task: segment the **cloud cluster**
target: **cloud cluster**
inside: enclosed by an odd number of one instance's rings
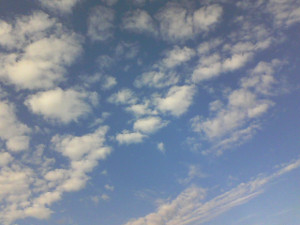
[[[94,41],[104,41],[112,37],[113,37],[113,32],[114,24],[115,14],[113,10],[104,6],[99,6],[98,6],[94,8],[93,9],[89,16],[88,23],[88,36]]]
[[[42,5],[43,6],[55,12],[66,13],[70,13],[72,9],[80,0],[39,0]]]
[[[0,73],[0,79],[5,82],[13,84],[18,88],[23,89],[47,89],[53,87],[60,81],[65,80],[66,68],[73,63],[82,51],[81,44],[81,38],[77,35],[61,28],[61,24],[52,19],[45,13],[37,11],[31,15],[19,17],[13,23],[8,23],[4,21],[0,21],[0,46],[6,49],[5,53],[0,55],[0,65],[2,69]]]
[[[0,101],[0,138],[5,141],[8,150],[16,152],[28,149],[29,146],[30,136],[31,129],[26,125],[19,121],[16,114],[16,110],[14,105],[6,101]],[[2,157],[6,157],[3,154]]]
[[[138,9],[130,12],[125,15],[123,19],[123,28],[129,31],[140,33],[146,33],[151,34],[155,36],[159,36],[165,40],[171,42],[185,41],[191,39],[200,34],[207,32],[214,27],[215,24],[219,21],[223,11],[222,6],[214,4],[212,5],[202,7],[196,10],[191,10],[179,4],[175,3],[168,3],[152,18],[146,11]]]
[[[264,187],[278,177],[295,169],[300,167],[300,160],[298,160],[285,165],[270,175],[258,176],[245,183],[241,183],[234,188],[207,201],[202,201],[205,199],[207,191],[197,186],[192,186],[186,189],[178,195],[175,199],[170,202],[160,204],[155,212],[139,218],[130,220],[126,225],[149,225],[180,224],[185,225],[195,223],[202,224],[231,209],[247,202],[264,192]]]
[[[111,153],[111,149],[104,145],[105,137],[108,127],[103,126],[98,128],[93,132],[82,136],[62,135],[55,135],[52,139],[53,148],[59,153],[66,157],[69,160],[60,167],[54,165],[54,160],[44,156],[42,148],[32,153],[33,155],[29,156],[30,160],[25,161],[26,157],[22,160],[14,161],[14,159],[9,153],[3,152],[0,153],[0,163],[2,167],[0,174],[0,200],[2,204],[0,215],[0,223],[5,225],[10,224],[17,219],[28,217],[33,217],[39,219],[47,219],[52,213],[49,207],[55,202],[61,199],[63,193],[68,192],[77,191],[84,187],[89,178],[88,174],[97,165],[99,160],[103,160]],[[40,168],[36,170],[31,169],[35,162]]]
[[[274,86],[276,80],[274,76],[274,69],[281,63],[277,60],[273,60],[271,63],[261,62],[255,67],[250,75],[241,80],[240,88],[237,89],[230,92],[227,97],[227,104],[225,105],[218,100],[211,103],[211,117],[205,119],[198,116],[192,119],[192,126],[195,132],[199,132],[205,136],[210,142],[217,143],[213,148],[218,150],[218,154],[222,153],[222,150],[227,148],[240,141],[245,140],[252,136],[254,132],[258,127],[257,122],[258,118],[262,116],[274,103],[268,99],[270,92]]]

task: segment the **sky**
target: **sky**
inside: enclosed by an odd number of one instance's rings
[[[295,0],[102,0],[0,0],[0,224],[7,225],[226,225],[300,225],[300,53],[300,2]]]

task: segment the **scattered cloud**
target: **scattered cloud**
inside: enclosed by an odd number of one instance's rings
[[[142,33],[157,35],[157,30],[156,25],[154,21],[150,15],[145,11],[140,9],[136,9],[138,10],[131,11],[126,14],[123,19],[123,22],[122,27],[126,30],[131,31],[137,33],[144,34]]]
[[[223,213],[237,206],[244,204],[264,192],[265,187],[276,178],[297,168],[300,166],[300,160],[298,160],[285,165],[274,173],[269,175],[260,175],[245,183],[241,183],[234,188],[207,201],[204,201],[207,191],[196,186],[192,186],[186,189],[170,202],[160,204],[155,212],[139,218],[130,220],[126,225],[135,225],[154,224],[158,225],[169,224],[190,224],[194,222],[198,224],[202,224],[209,221]]]
[[[203,7],[191,12],[187,9],[178,4],[174,3],[169,3],[156,15],[156,19],[160,22],[160,31],[162,36],[165,40],[173,42],[178,41],[183,41],[194,38],[198,34],[207,32],[219,21],[223,11],[222,7],[218,5],[212,5]]]
[[[165,153],[166,151],[165,147],[163,142],[161,142],[157,144],[157,147],[160,152]]]
[[[81,45],[81,37],[75,34],[61,29],[61,24],[50,18],[47,14],[40,12],[34,12],[29,16],[23,16],[17,19],[14,23],[10,24],[0,20],[0,27],[4,28],[4,32],[0,32],[0,45],[9,51],[0,55],[0,65],[2,69],[0,73],[0,80],[13,84],[22,89],[49,89],[59,82],[65,80],[66,68],[74,62],[80,54],[82,50]],[[53,33],[51,36],[49,33]]]
[[[227,105],[223,104],[218,100],[211,103],[212,116],[206,119],[197,116],[192,119],[192,127],[194,131],[202,133],[211,142],[218,143],[213,147],[218,149],[218,154],[221,154],[223,149],[226,149],[234,143],[238,143],[242,140],[248,140],[255,132],[259,127],[257,124],[257,119],[267,112],[268,110],[274,103],[268,99],[268,92],[272,89],[275,82],[274,73],[274,68],[280,64],[279,60],[274,60],[270,63],[262,62],[257,65],[249,76],[241,80],[241,87],[229,93],[227,99]]]
[[[133,92],[129,89],[123,89],[115,93],[108,98],[108,102],[115,104],[135,104],[137,102],[137,98]]]
[[[57,11],[61,13],[70,13],[72,9],[80,0],[39,0],[39,1],[42,5],[43,6],[55,12]]]
[[[26,125],[19,121],[16,114],[16,110],[14,105],[6,101],[0,101],[0,138],[6,142],[6,147],[10,150],[16,152],[28,149],[29,147],[30,136],[28,135],[31,133],[31,129]],[[4,155],[1,156],[5,157]],[[8,157],[7,154],[6,157]]]
[[[175,73],[174,72],[170,72],[166,73],[161,71],[149,71],[151,72],[146,72],[141,75],[142,76],[137,77],[134,83],[135,86],[139,88],[141,88],[145,86],[159,88],[161,88],[177,84],[179,80],[179,76]]]
[[[113,10],[109,8],[102,6],[96,6],[91,12],[89,16],[88,23],[88,36],[94,41],[104,41],[108,39],[113,37],[114,24],[115,14]]]

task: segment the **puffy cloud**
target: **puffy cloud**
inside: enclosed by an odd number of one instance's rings
[[[137,77],[135,81],[134,80],[134,85],[139,88],[146,86],[158,88],[161,88],[169,86],[174,85],[179,82],[179,77],[176,73],[172,72],[164,73],[166,72],[158,71],[149,71],[151,72],[146,72],[141,75],[142,76]]]
[[[175,116],[179,116],[186,112],[193,101],[193,98],[196,92],[196,90],[195,86],[183,85],[185,86],[177,86],[171,87],[165,97],[161,98],[162,97],[156,97],[155,100],[156,105],[157,109],[164,113],[168,112]]]
[[[45,157],[42,152],[38,151],[37,155],[33,154],[28,161],[24,160],[12,161],[11,157],[6,153],[0,153],[0,162],[3,166],[0,172],[0,199],[1,203],[0,224],[10,224],[17,219],[32,217],[39,219],[46,219],[51,215],[52,211],[49,207],[55,202],[61,199],[64,192],[77,191],[84,187],[89,178],[88,174],[97,165],[99,160],[104,160],[111,153],[111,149],[104,145],[105,137],[108,127],[103,126],[98,128],[94,132],[80,136],[66,135],[61,136],[57,135],[52,138],[52,145],[55,150],[60,153],[68,159],[68,163],[64,163],[61,169],[57,163],[53,169],[53,160],[49,165],[49,159]],[[29,168],[33,165],[40,165],[39,169],[35,170]],[[113,187],[109,186],[110,190]]]
[[[115,93],[108,98],[108,100],[110,103],[117,104],[135,104],[137,102],[137,98],[133,92],[129,89],[123,89]]]
[[[5,25],[11,27],[4,32],[0,32],[0,45],[6,48],[9,52],[0,55],[0,65],[2,69],[0,73],[0,79],[15,85],[19,88],[30,89],[47,89],[52,87],[57,83],[65,79],[64,76],[66,73],[66,67],[71,65],[81,52],[81,38],[73,33],[61,29],[61,24],[55,22],[55,20],[49,18],[46,14],[39,12],[35,12],[30,16],[24,16],[19,18],[12,24]],[[0,30],[3,25],[4,22],[0,22]]]
[[[193,49],[186,47],[181,48],[177,46],[176,45],[173,49],[165,53],[165,57],[162,61],[163,66],[164,66],[168,68],[172,68],[177,66],[183,63],[188,61],[195,55],[195,51]]]
[[[162,152],[163,153],[165,153],[166,150],[163,142],[161,142],[157,144],[157,146],[158,150]]]
[[[109,8],[102,6],[97,6],[92,10],[88,20],[88,36],[94,41],[104,41],[112,37],[113,37],[113,33],[115,14],[113,10]]]
[[[273,86],[275,81],[273,74],[274,72],[273,68],[280,64],[276,59],[270,63],[260,62],[254,69],[248,77],[241,79],[240,88],[232,91],[228,94],[227,105],[223,105],[220,101],[214,102],[211,104],[212,116],[206,119],[202,118],[198,116],[192,119],[192,126],[194,131],[203,133],[208,140],[212,142],[216,142],[216,144],[213,148],[218,150],[218,154],[222,153],[222,150],[228,148],[234,143],[238,143],[242,140],[247,140],[255,133],[256,128],[258,130],[257,119],[265,113],[273,104],[273,102],[266,98],[266,97]]]
[[[106,158],[106,157],[109,152],[107,148],[103,148],[103,144],[105,140],[104,137],[107,131],[108,127],[101,127],[93,133],[78,137],[70,135],[64,136],[55,136],[52,138],[52,142],[54,145],[56,150],[60,152],[65,156],[69,158],[73,161],[77,161],[85,157],[85,156],[89,157],[90,156],[97,157],[97,159],[102,159]]]
[[[39,0],[42,5],[47,8],[53,11],[58,11],[62,13],[70,13],[72,9],[80,0]]]
[[[150,105],[149,101],[145,101],[144,103],[131,105],[127,107],[126,106],[126,111],[133,113],[136,117],[142,116],[145,115],[156,115],[157,113],[157,112],[152,110],[151,108],[150,110],[149,103]]]
[[[7,165],[11,162],[12,162],[14,158],[7,152],[0,152],[0,167],[3,167]]]
[[[155,132],[163,127],[167,125],[167,122],[162,120],[160,117],[148,117],[139,119],[137,121],[136,120],[133,126],[134,130],[144,133],[151,133]]]
[[[144,138],[146,138],[146,135],[144,135],[138,132],[130,132],[126,130],[123,131],[123,132],[116,135],[116,140],[117,140],[119,144],[134,144],[143,142]]]
[[[31,129],[27,126],[19,121],[16,116],[15,107],[7,102],[3,101],[0,101],[0,109],[1,107],[0,116],[0,138],[5,141],[6,141],[6,146],[9,150],[14,151],[19,151],[28,149],[30,137],[28,135],[31,131]]]
[[[226,212],[235,207],[246,203],[264,192],[265,186],[280,176],[300,167],[300,160],[298,160],[285,165],[270,175],[260,175],[245,183],[241,183],[234,188],[213,198],[210,200],[204,201],[206,194],[206,190],[195,186],[192,186],[186,189],[178,195],[175,199],[170,202],[164,202],[159,205],[156,211],[140,218],[130,220],[126,225],[142,225],[149,224],[147,225],[180,224],[185,225],[195,223],[202,224],[211,220],[221,214]]]
[[[51,119],[63,122],[64,123],[68,123],[72,121],[76,121],[80,117],[85,115],[91,111],[91,107],[87,102],[93,100],[88,98],[94,97],[94,98],[98,96],[93,93],[80,92],[71,89],[65,90],[58,88],[56,89],[42,92],[29,96],[25,102],[26,106],[34,113],[43,115],[47,119]]]
[[[149,33],[155,35],[157,34],[157,29],[154,21],[150,15],[145,11],[140,9],[136,9],[138,10],[128,12],[123,19],[123,23],[122,27],[126,30],[131,31],[137,33]]]
[[[211,27],[219,21],[223,11],[221,6],[217,5],[212,5],[203,7],[191,13],[188,10],[177,4],[169,3],[156,15],[156,17],[160,23],[160,31],[164,39],[168,41],[184,41],[193,38],[197,35],[203,32],[207,32]]]
[[[102,0],[102,3],[103,1],[106,5],[111,6],[115,5],[118,1],[119,0]]]
[[[102,89],[103,88],[105,90],[111,89],[113,87],[117,84],[116,78],[112,76],[107,75],[103,77]]]

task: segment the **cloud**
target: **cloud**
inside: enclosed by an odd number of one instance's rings
[[[108,90],[115,86],[117,83],[116,78],[112,76],[107,75],[103,77],[103,80],[102,87],[104,90]]]
[[[127,12],[126,14],[123,18],[122,27],[123,28],[126,30],[131,31],[137,33],[143,34],[144,33],[148,34],[157,35],[157,29],[154,21],[150,15],[145,11],[140,9],[136,9],[138,10]]]
[[[136,120],[133,126],[133,128],[134,130],[139,132],[149,134],[149,133],[153,133],[167,125],[167,122],[162,120],[160,117],[145,117],[147,118],[143,118]]]
[[[177,181],[181,184],[187,184],[191,182],[192,181],[197,178],[200,179],[198,178],[203,178],[207,177],[207,174],[204,173],[198,165],[189,165],[188,172],[188,173],[187,177],[183,178],[184,179],[180,179]]]
[[[58,88],[49,91],[39,92],[36,94],[29,96],[25,102],[25,104],[33,113],[40,114],[46,119],[50,119],[62,122],[67,123],[74,121],[90,112],[91,112],[91,108],[89,102],[93,101],[93,97],[97,99],[97,94],[95,93],[79,92],[75,90],[71,89],[64,90]]]
[[[172,72],[170,72],[166,73],[161,71],[149,71],[151,72],[146,72],[141,75],[142,76],[137,77],[135,81],[134,80],[134,85],[139,88],[146,86],[150,87],[161,88],[169,86],[174,85],[179,82],[179,77],[176,73]]]
[[[88,174],[97,165],[99,160],[104,160],[111,152],[111,148],[104,146],[105,137],[108,127],[103,126],[98,128],[94,132],[80,136],[66,135],[55,135],[51,141],[53,148],[67,158],[67,162],[59,163],[54,164],[55,160],[46,157],[43,153],[43,149],[39,148],[36,152],[30,152],[17,161],[12,159],[8,153],[0,153],[0,162],[2,166],[0,173],[0,200],[2,204],[0,215],[0,223],[7,225],[18,219],[23,219],[27,217],[32,217],[38,219],[48,219],[53,212],[49,207],[55,202],[59,201],[65,192],[77,191],[84,187],[89,178]],[[36,167],[37,164],[39,169],[33,169],[30,167]]]
[[[130,132],[126,130],[123,131],[123,132],[116,135],[116,139],[119,144],[134,144],[143,142],[143,141],[147,136],[142,134],[138,132]]]
[[[14,158],[7,152],[0,152],[0,167],[2,167],[6,166],[14,160]]]
[[[129,89],[123,89],[115,93],[108,98],[108,102],[115,104],[135,104],[137,102],[137,98],[133,92]]]
[[[17,119],[16,111],[14,105],[5,101],[0,101],[0,138],[5,141],[6,141],[6,146],[9,150],[17,152],[20,151],[28,149],[29,145],[30,138],[29,133],[30,135],[31,130],[28,126],[24,124]]]
[[[91,156],[96,157],[100,159],[104,159],[110,151],[106,148],[103,148],[102,146],[105,140],[104,136],[108,129],[107,127],[101,127],[93,133],[89,134],[79,137],[75,137],[71,135],[61,136],[56,135],[52,138],[52,142],[54,145],[56,150],[60,152],[65,156],[69,158],[73,161],[78,161],[86,156]]]
[[[193,101],[193,98],[196,92],[196,90],[195,86],[183,85],[185,86],[175,86],[171,87],[165,97],[156,97],[155,100],[154,99],[157,109],[164,113],[168,112],[173,115],[178,117],[179,116],[186,112]]]
[[[103,1],[106,5],[111,6],[115,5],[118,1],[119,0],[102,0],[102,3]]]
[[[61,24],[57,23],[54,19],[50,19],[47,14],[40,12],[34,12],[33,15],[20,17],[12,24],[8,24],[5,22],[0,22],[0,30],[4,23],[7,27],[4,32],[0,32],[0,45],[9,51],[0,55],[0,65],[2,69],[0,73],[0,80],[13,84],[21,89],[48,89],[55,86],[59,82],[65,80],[66,68],[74,62],[82,51],[81,44],[81,38],[77,35],[61,28]]]
[[[134,114],[137,118],[138,117],[146,115],[155,115],[158,113],[150,108],[150,102],[148,100],[143,103],[139,104],[134,104],[127,107],[126,108],[125,110],[129,112]]]
[[[183,41],[194,38],[197,35],[208,31],[219,21],[223,11],[221,6],[217,5],[212,5],[200,8],[193,12],[191,12],[187,9],[178,4],[168,3],[156,16],[156,17],[160,24],[160,31],[162,36],[165,40],[173,42],[178,41]]]
[[[222,153],[222,150],[228,148],[234,143],[240,143],[241,140],[248,140],[255,132],[260,127],[257,123],[258,118],[268,111],[269,109],[274,103],[267,98],[270,90],[274,87],[275,79],[273,75],[275,66],[276,68],[281,62],[274,60],[270,63],[262,62],[257,65],[249,76],[241,79],[240,85],[241,87],[229,93],[227,99],[227,105],[222,104],[220,101],[214,101],[210,108],[212,116],[206,119],[204,119],[198,116],[193,118],[191,121],[193,130],[202,134],[211,142],[216,143],[213,149],[218,149],[218,154]],[[218,105],[215,108],[215,103]]]
[[[106,184],[105,186],[104,186],[106,190],[110,191],[114,191],[114,186]]]
[[[172,50],[168,51],[165,53],[165,57],[162,61],[162,65],[166,67],[167,68],[172,68],[182,64],[183,63],[189,61],[194,55],[195,57],[195,52],[193,49],[186,47],[180,48],[179,46],[175,46]]]
[[[113,37],[113,32],[115,15],[114,11],[112,9],[102,6],[96,6],[91,12],[88,19],[88,31],[87,35],[94,41],[104,41],[108,39]]]
[[[39,0],[39,1],[42,5],[43,6],[55,12],[56,11],[58,11],[62,13],[70,13],[72,9],[80,0]]]
[[[157,147],[160,152],[165,153],[166,151],[165,147],[163,142],[161,142],[157,144]]]
[[[160,204],[155,212],[139,218],[130,220],[126,225],[142,225],[146,224],[150,225],[177,224],[185,225],[194,223],[201,224],[209,221],[223,213],[235,207],[246,203],[264,192],[264,188],[271,182],[280,176],[285,174],[300,167],[300,160],[298,160],[285,165],[270,175],[260,175],[245,183],[241,183],[234,188],[209,200],[203,201],[206,196],[206,192],[204,189],[194,186],[189,187],[179,194],[175,199],[170,202]]]

